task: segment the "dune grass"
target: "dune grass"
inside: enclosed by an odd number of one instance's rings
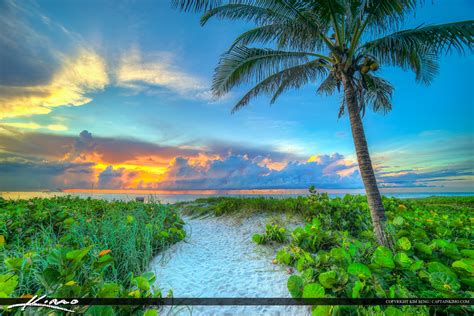
[[[159,251],[184,238],[183,222],[173,207],[154,203],[125,202],[65,197],[57,197],[46,199],[18,200],[0,200],[0,244],[1,250],[0,279],[0,295],[14,297],[45,294],[51,297],[153,297],[162,295],[158,288],[153,287],[154,275],[147,270],[152,259]],[[118,313],[128,314],[137,310],[123,307],[114,309]]]
[[[181,205],[185,213],[197,216],[214,215],[248,216],[259,213],[292,214],[301,217],[300,226],[290,230],[284,223],[266,225],[265,231],[256,231],[251,240],[263,247],[268,244],[279,244],[274,262],[295,270],[295,274],[289,277],[287,286],[292,297],[393,298],[470,298],[474,290],[474,254],[472,233],[474,197],[433,197],[417,199],[382,198],[388,219],[387,229],[394,246],[390,249],[377,244],[372,229],[368,205],[365,196],[349,195],[332,199],[326,194],[320,194],[313,191],[309,196],[279,199],[262,197],[250,198],[231,198],[227,197],[203,199]],[[422,306],[386,307],[380,306],[366,307],[344,306],[315,306],[312,311],[316,315],[420,315],[441,314],[464,315],[474,312],[471,306]]]

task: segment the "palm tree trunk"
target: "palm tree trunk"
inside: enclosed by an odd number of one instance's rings
[[[364,184],[369,206],[375,235],[378,242],[383,245],[390,246],[391,244],[385,233],[384,224],[386,220],[384,208],[382,202],[380,193],[378,189],[375,176],[370,157],[362,121],[360,114],[356,92],[350,76],[346,74],[342,74],[342,80],[344,88],[344,93],[349,115],[353,139],[356,151],[360,173]]]

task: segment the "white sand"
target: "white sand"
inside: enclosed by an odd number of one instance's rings
[[[262,216],[258,216],[239,221],[233,218],[225,217],[198,219],[184,218],[187,225],[187,240],[174,245],[158,257],[152,263],[152,268],[157,276],[157,283],[165,296],[169,288],[173,289],[174,297],[200,297],[204,298],[225,297],[290,297],[286,284],[289,276],[284,267],[280,265],[275,265],[271,262],[275,254],[275,250],[265,246],[258,246],[251,241],[251,237],[255,232],[264,232],[264,226],[268,219]],[[167,309],[163,310],[161,314],[180,315],[304,315],[309,313],[308,308],[303,306],[197,306],[185,308],[178,306],[171,310]]]

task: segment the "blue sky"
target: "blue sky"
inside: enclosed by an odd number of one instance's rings
[[[340,96],[316,96],[314,85],[286,93],[271,108],[267,98],[256,99],[246,108],[231,116],[230,109],[248,87],[238,88],[221,100],[214,100],[208,92],[217,60],[237,35],[249,28],[250,24],[215,20],[200,28],[198,14],[184,13],[172,9],[168,1],[4,1],[0,2],[2,21],[0,25],[1,64],[0,89],[0,132],[0,190],[38,189],[42,187],[87,188],[98,186],[105,189],[144,188],[203,189],[214,188],[304,188],[311,184],[324,188],[361,188],[361,182],[356,168],[353,145],[347,117],[337,118]],[[440,191],[473,191],[474,143],[472,80],[474,57],[469,53],[462,55],[454,53],[441,57],[439,74],[430,86],[415,83],[414,74],[383,66],[379,73],[394,85],[393,110],[387,115],[368,113],[364,119],[367,137],[381,183],[384,187]],[[468,0],[427,2],[405,26],[473,19],[474,3]],[[88,149],[79,153],[76,148],[88,134]],[[134,155],[122,155],[128,148],[137,148]]]

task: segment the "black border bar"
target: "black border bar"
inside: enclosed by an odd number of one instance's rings
[[[346,298],[307,298],[303,299],[285,298],[136,298],[45,298],[41,300],[41,304],[47,300],[63,301],[70,302],[75,300],[74,305],[78,306],[91,305],[103,305],[118,306],[122,305],[163,306],[177,306],[181,305],[188,306],[228,306],[232,305],[241,306],[274,305],[304,305],[308,306],[313,305],[474,305],[474,298],[391,298],[387,299],[383,298],[362,298],[358,299]],[[0,305],[5,305],[24,304],[29,302],[31,298],[0,298]]]

